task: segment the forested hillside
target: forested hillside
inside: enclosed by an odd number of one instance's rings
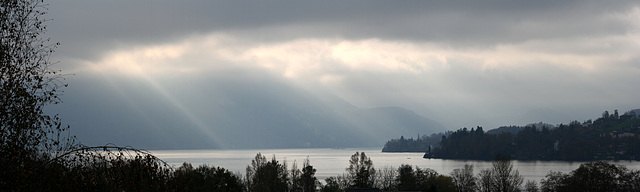
[[[567,160],[571,161],[592,160],[633,160],[640,159],[640,120],[633,110],[620,116],[616,110],[612,115],[607,110],[595,121],[589,120],[582,123],[575,121],[571,122],[567,125],[563,124],[559,125],[555,128],[527,126],[515,134],[504,132],[497,134],[486,134],[480,127],[476,129],[470,129],[465,128],[457,130],[447,137],[443,137],[440,147],[433,149],[431,153],[427,152],[424,157],[455,159],[475,159],[490,160],[497,155],[508,156],[513,159],[528,160]]]
[[[443,137],[443,136],[447,136],[451,135],[454,131],[448,131],[446,132],[436,133],[429,135],[418,136],[416,139],[412,138],[407,139],[402,136],[398,139],[394,139],[387,141],[381,152],[428,152],[430,148],[435,148],[440,147],[440,143]]]

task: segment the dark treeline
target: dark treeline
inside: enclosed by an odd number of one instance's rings
[[[628,112],[623,115],[619,115],[617,110],[612,114],[606,111],[595,121],[589,120],[582,123],[574,121],[566,125],[562,124],[556,127],[537,127],[533,125],[527,126],[515,134],[504,132],[497,134],[486,134],[481,127],[469,129],[465,128],[455,131],[450,136],[442,137],[441,146],[426,154],[425,157],[460,159],[469,159],[490,160],[496,155],[508,156],[513,159],[526,160],[557,160],[580,161],[603,160],[638,160],[640,156],[640,120],[633,111]]]
[[[218,191],[231,192],[235,191],[260,192],[307,192],[311,191],[338,192],[361,189],[380,190],[443,191],[455,191],[455,186],[451,177],[441,175],[430,169],[413,168],[409,165],[404,165],[396,170],[391,168],[383,169],[379,172],[374,168],[373,161],[363,153],[356,152],[349,160],[349,165],[343,174],[325,179],[325,185],[315,177],[316,170],[310,163],[309,159],[305,160],[300,169],[295,161],[290,167],[286,161],[280,163],[274,156],[269,160],[259,152],[248,166],[244,176],[221,167],[214,167],[206,165],[195,167],[188,163],[174,169],[147,152],[134,149],[110,146],[86,147],[63,154],[55,158],[40,154],[38,159],[22,159],[19,167],[6,167],[6,158],[0,166],[3,173],[0,177],[0,191]]]
[[[448,175],[443,175],[431,169],[408,165],[402,165],[398,168],[390,167],[375,169],[372,160],[363,153],[356,152],[349,160],[349,165],[343,174],[327,178],[321,183],[315,176],[316,170],[307,158],[299,169],[296,161],[290,167],[286,161],[280,163],[274,156],[269,160],[259,152],[248,166],[244,175],[232,172],[224,168],[205,165],[194,167],[188,163],[174,169],[153,156],[142,151],[113,147],[106,149],[91,147],[64,156],[80,158],[74,164],[62,163],[71,161],[29,161],[22,164],[32,169],[3,167],[4,174],[0,178],[0,191],[196,191],[299,192],[320,191],[325,192],[366,191],[422,191],[426,192],[447,191],[559,191],[640,191],[640,171],[630,170],[622,166],[601,161],[581,164],[579,168],[569,173],[564,173],[551,171],[540,181],[524,181],[518,170],[514,169],[511,161],[507,158],[496,157],[490,168],[481,170],[475,174],[471,164],[454,170]],[[123,155],[130,152],[134,151],[131,156]],[[15,171],[7,174],[7,170]]]
[[[428,136],[427,135],[419,136],[416,139],[412,138],[407,139],[402,136],[398,139],[394,139],[387,141],[382,150],[384,152],[424,152],[429,151],[430,148],[436,148],[440,146],[441,139],[445,136],[447,136],[453,133],[452,131],[448,131],[443,133],[435,133]]]

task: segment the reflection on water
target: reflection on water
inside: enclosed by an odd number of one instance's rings
[[[365,152],[372,160],[376,168],[382,168],[386,166],[391,166],[396,168],[403,164],[408,164],[424,168],[429,168],[434,170],[441,174],[448,175],[453,169],[461,168],[466,164],[472,164],[474,167],[474,173],[477,174],[480,170],[490,168],[492,162],[486,161],[450,160],[434,159],[426,159],[422,158],[423,153],[382,153],[380,149],[376,148],[350,149],[336,149],[321,148],[317,149],[257,149],[235,150],[164,150],[150,151],[155,155],[169,164],[175,167],[179,167],[183,162],[189,162],[195,166],[205,164],[212,166],[219,166],[237,173],[244,174],[247,167],[258,152],[270,159],[274,154],[277,160],[281,162],[285,160],[290,168],[295,160],[298,164],[298,168],[300,168],[304,159],[308,157],[312,166],[317,169],[316,176],[319,180],[323,180],[328,177],[332,176],[336,176],[343,173],[348,165],[348,160],[356,151]],[[551,170],[567,173],[579,167],[582,162],[542,161],[514,161],[514,168],[518,170],[525,180],[533,180],[538,182]],[[640,170],[640,164],[634,161],[619,161],[613,163],[623,165],[630,169],[636,170]]]

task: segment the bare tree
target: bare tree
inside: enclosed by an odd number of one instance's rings
[[[514,169],[511,161],[507,159],[498,159],[493,161],[493,168],[495,184],[498,186],[496,191],[509,192],[513,192],[518,191],[523,182],[523,177],[519,175],[519,171]]]
[[[473,165],[467,164],[466,163],[463,169],[454,169],[451,174],[452,177],[456,185],[457,190],[460,192],[472,192],[477,190],[476,180],[477,180],[473,173]]]
[[[523,177],[519,175],[518,170],[514,170],[512,163],[509,159],[496,158],[492,163],[493,167],[489,170],[483,170],[479,175],[479,185],[482,191],[509,192],[513,192],[520,191],[520,187],[523,182]]]
[[[493,178],[494,173],[489,169],[484,169],[483,171],[482,169],[478,175],[478,183],[479,191],[484,192],[491,192],[494,190],[494,186],[495,186]]]
[[[378,171],[377,175],[377,179],[378,181],[376,182],[379,188],[383,190],[391,191],[395,190],[394,186],[396,185],[395,179],[397,175],[396,169],[391,166],[386,166],[384,167]]]

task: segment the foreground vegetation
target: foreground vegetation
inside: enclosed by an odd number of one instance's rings
[[[205,165],[194,167],[188,162],[177,168],[169,167],[162,161],[144,151],[110,146],[102,147],[87,147],[67,153],[57,159],[48,159],[42,155],[40,159],[29,159],[19,162],[20,167],[8,167],[5,160],[1,165],[0,191],[239,191],[276,191],[280,192],[293,191],[310,192],[308,191],[339,192],[360,189],[379,191],[529,191],[561,192],[566,191],[640,191],[640,171],[628,169],[622,166],[600,161],[581,164],[579,168],[569,173],[550,172],[540,181],[524,181],[523,177],[514,169],[510,160],[498,157],[493,162],[493,167],[475,173],[472,164],[454,170],[446,176],[431,169],[404,165],[397,168],[387,167],[376,169],[372,160],[363,153],[357,152],[351,156],[348,166],[343,174],[327,178],[321,183],[315,176],[316,170],[307,158],[299,169],[296,161],[290,166],[285,162],[278,162],[274,156],[269,160],[259,152],[248,166],[244,175],[232,172],[224,168]]]

